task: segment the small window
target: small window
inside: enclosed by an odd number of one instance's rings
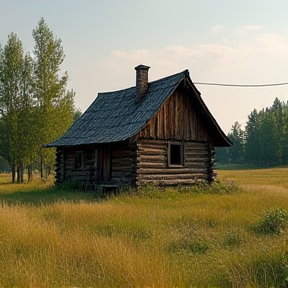
[[[169,166],[182,166],[184,165],[183,152],[183,144],[181,143],[169,143],[169,147],[168,151],[169,155],[168,156],[169,162]]]
[[[77,169],[82,168],[83,164],[83,154],[81,153],[75,153],[75,156],[74,169]]]

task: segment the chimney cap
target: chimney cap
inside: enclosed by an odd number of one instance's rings
[[[141,64],[136,67],[135,68],[136,72],[138,70],[149,70],[150,67],[142,64]]]

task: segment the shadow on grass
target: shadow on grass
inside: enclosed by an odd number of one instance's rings
[[[70,191],[61,190],[54,187],[43,188],[42,186],[38,188],[32,188],[29,190],[24,190],[20,189],[17,191],[5,193],[0,193],[0,202],[4,203],[8,205],[32,205],[36,206],[47,205],[59,202],[65,201],[77,203],[78,202],[94,202],[100,199],[100,195],[90,192],[85,193],[81,191],[72,190]]]

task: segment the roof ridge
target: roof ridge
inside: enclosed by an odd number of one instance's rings
[[[186,69],[182,71],[177,73],[160,78],[152,81],[149,81],[148,84],[154,84],[155,82],[159,82],[167,80],[171,78],[173,78],[182,74],[184,75],[182,76],[188,76],[189,78],[189,71],[190,70]],[[136,88],[136,85],[117,90],[109,91],[98,92],[98,95],[103,94],[107,94],[118,93],[124,91],[129,91],[127,90]]]
[[[184,75],[182,76],[189,76],[189,71],[190,70],[186,69],[182,71],[174,74],[163,77],[149,82],[149,83],[153,83],[158,81],[167,80],[169,78],[173,78],[182,74]]]

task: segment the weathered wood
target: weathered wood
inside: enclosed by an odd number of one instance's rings
[[[164,142],[163,144],[162,142],[162,145],[158,145],[148,144],[142,143],[137,145],[139,151],[140,150],[150,150],[148,149],[157,150],[165,150],[167,149]]]
[[[209,160],[209,158],[207,157],[200,157],[196,158],[189,158],[187,159],[186,157],[185,162],[185,164],[194,163],[198,163],[198,165],[202,163],[203,163],[203,164],[208,162]]]
[[[161,162],[156,163],[146,162],[141,162],[140,160],[138,164],[137,162],[137,168],[157,168],[155,169],[160,168],[165,168],[166,166],[166,164]],[[139,173],[139,170],[138,171]]]
[[[179,89],[174,92],[174,93],[166,102],[160,109],[156,115],[151,119],[145,127],[139,134],[139,136],[145,138],[168,139],[203,140],[207,140],[206,141],[210,139],[207,128],[204,124],[202,119],[202,115],[199,115],[198,109],[193,105],[192,100],[183,90]]]
[[[207,171],[207,169],[189,168],[180,168],[182,169],[174,168],[168,168],[170,169],[162,168],[141,168],[137,169],[137,175],[144,174],[174,174],[176,178],[177,176],[177,174],[189,173],[190,174],[197,174],[197,173],[201,174],[205,174]]]
[[[64,153],[59,153],[57,163],[57,177],[61,178],[65,174],[68,179],[77,179],[83,181],[92,179],[99,182],[106,180],[111,180],[112,182],[131,183],[137,183],[137,185],[147,181],[158,181],[167,185],[176,185],[180,184],[189,185],[200,179],[205,180],[209,179],[214,161],[215,150],[211,142],[210,128],[207,126],[206,119],[203,115],[203,111],[194,102],[192,94],[181,84],[168,98],[140,132],[128,140],[115,143],[109,143],[109,150],[105,144],[98,145],[83,146],[76,148],[63,148]],[[184,160],[179,163],[185,165],[171,165],[171,153],[173,153],[173,157],[177,159],[178,150],[169,150],[172,141],[179,142],[183,148],[180,152]],[[80,170],[75,170],[75,152],[83,151],[83,166]],[[98,156],[97,151],[102,151]],[[110,152],[105,153],[105,149]]]
[[[162,163],[166,161],[166,155],[162,154],[163,155],[156,155],[144,154],[140,154],[138,158],[140,161],[141,162],[162,162]]]
[[[156,149],[150,148],[146,149],[142,148],[144,149],[139,149],[137,155],[138,157],[138,155],[142,155],[144,153],[147,155],[166,155],[167,153],[167,151],[163,149]]]
[[[196,173],[192,175],[190,174],[177,174],[177,178],[176,179],[174,174],[151,174],[153,175],[148,174],[144,174],[137,178],[137,180],[152,180],[156,181],[167,180],[181,179],[183,180],[188,179],[200,178],[204,176],[205,178],[205,174],[197,173]]]
[[[159,181],[149,180],[145,180],[145,183],[151,183],[156,184],[156,183],[162,186],[174,186],[185,185],[192,185],[198,182],[201,179],[196,178],[195,179],[185,180],[185,181],[174,179],[176,180],[167,180]],[[139,186],[143,183],[137,183]]]

